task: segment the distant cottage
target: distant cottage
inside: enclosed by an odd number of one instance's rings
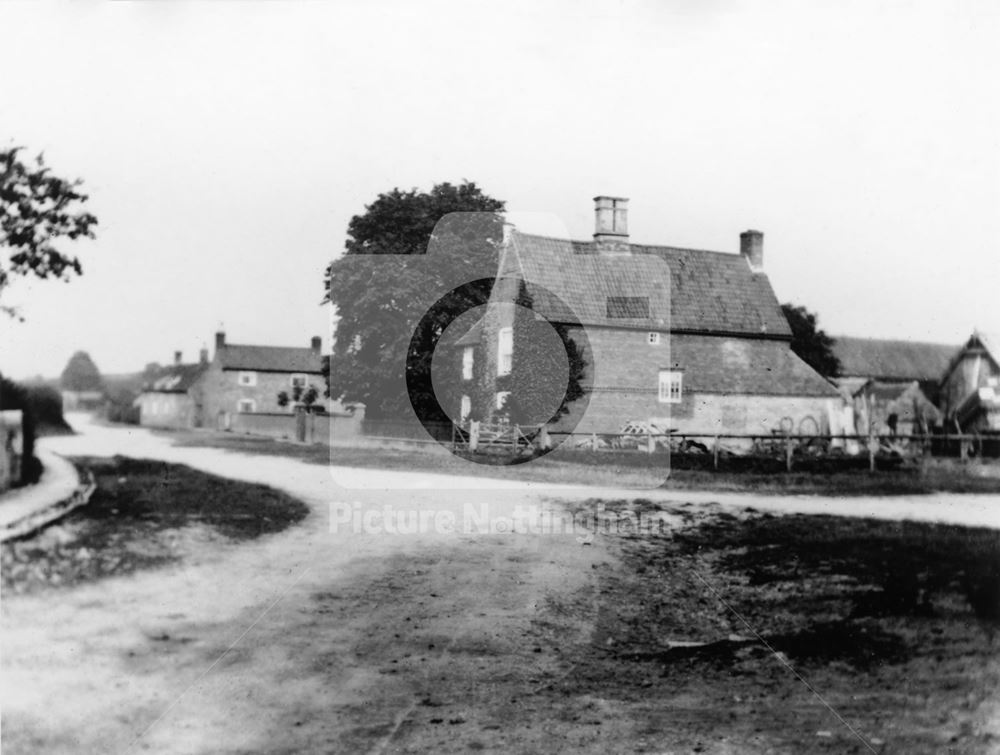
[[[582,401],[571,403],[569,415],[550,425],[553,431],[574,427],[576,432],[614,433],[626,422],[644,422],[683,432],[764,433],[782,428],[818,433],[829,402],[840,397],[835,388],[790,350],[792,333],[763,268],[763,233],[750,230],[740,235],[740,254],[632,244],[627,231],[627,198],[595,197],[596,230],[592,241],[574,241],[510,232],[502,248],[499,274],[486,315],[457,343],[462,349],[462,378],[465,387],[453,416],[496,415],[505,399],[502,384],[522,348],[513,330],[514,306],[522,280],[535,312],[550,322],[564,325],[583,352],[588,371],[589,404],[584,415]],[[477,396],[485,404],[473,406]]]
[[[165,427],[213,427],[226,430],[230,427],[232,415],[239,413],[289,413],[294,409],[291,403],[283,407],[279,404],[278,394],[284,392],[292,396],[297,389],[305,390],[312,384],[322,394],[324,386],[319,337],[312,337],[309,347],[287,347],[233,344],[226,343],[225,333],[220,331],[215,335],[215,354],[210,362],[204,349],[200,362],[194,365],[181,363],[181,354],[176,352],[174,365],[165,369],[145,387],[137,402],[141,409],[140,420],[141,425]]]

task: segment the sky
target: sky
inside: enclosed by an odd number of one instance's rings
[[[508,205],[522,230],[591,237],[595,194],[630,197],[630,235],[635,242],[737,252],[742,229],[764,231],[764,266],[780,300],[806,305],[828,333],[960,343],[975,329],[1000,331],[1000,44],[1000,5],[994,2],[626,2],[158,2],[0,3],[0,143],[43,153],[55,174],[81,178],[99,223],[96,239],[64,246],[84,263],[84,275],[69,282],[20,280],[3,292],[3,304],[18,306],[27,322],[0,321],[0,370],[13,377],[58,376],[74,350],[86,350],[103,373],[132,372],[181,350],[190,361],[222,325],[230,342],[306,346],[314,334],[330,345],[331,311],[321,305],[325,264],[343,250],[348,221],[382,192],[470,180]]]

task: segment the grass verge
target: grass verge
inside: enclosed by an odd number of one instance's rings
[[[72,461],[93,473],[98,486],[88,505],[72,512],[55,524],[27,538],[2,544],[2,589],[19,593],[95,580],[182,560],[196,542],[213,541],[221,543],[244,541],[283,530],[307,516],[308,508],[304,503],[266,486],[230,480],[166,462],[119,458],[77,458]]]
[[[664,509],[644,501],[605,501],[605,511],[659,513],[688,523],[666,535],[612,534],[611,547],[620,557],[619,563],[599,566],[595,589],[586,595],[553,597],[538,621],[540,630],[559,642],[564,616],[596,615],[596,627],[584,645],[564,649],[565,674],[546,690],[554,699],[584,695],[601,700],[622,700],[641,709],[641,734],[653,741],[669,738],[677,752],[740,752],[981,753],[1000,749],[995,691],[1000,683],[997,631],[1000,621],[1000,532],[943,525],[812,516],[733,515],[720,511],[704,520],[683,506]]]

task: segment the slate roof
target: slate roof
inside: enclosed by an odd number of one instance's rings
[[[170,393],[186,393],[208,368],[207,364],[196,363],[176,365],[163,368],[156,378],[143,386],[143,392]]]
[[[777,340],[726,338],[696,334],[671,334],[669,368],[684,370],[683,385],[685,390],[727,394],[762,395],[783,396],[787,395],[835,398],[840,396],[838,390],[793,353],[787,342]]]
[[[842,336],[837,336],[832,349],[840,362],[842,375],[870,377],[885,380],[939,380],[948,367],[950,359],[956,352],[957,346],[940,344],[899,340],[873,339]]]
[[[505,273],[519,270],[528,282],[535,309],[553,321],[574,321],[574,315],[583,325],[598,325],[773,338],[789,340],[792,334],[766,274],[752,272],[743,255],[659,246],[631,244],[632,254],[619,257],[599,254],[594,243],[523,234],[516,231],[511,235],[514,255],[505,255]],[[610,318],[606,298],[646,296],[650,297],[650,318]],[[532,291],[532,283],[540,284],[563,300],[564,305],[541,291]]]
[[[321,374],[322,358],[320,354],[307,347],[286,347],[226,344],[218,350],[217,356],[223,370],[244,370],[249,371]]]

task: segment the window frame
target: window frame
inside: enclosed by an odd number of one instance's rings
[[[257,384],[257,371],[242,370],[238,372],[237,383],[242,387],[255,387]]]
[[[647,335],[647,344],[653,346],[659,345],[661,342],[661,335],[659,332],[651,331]]]
[[[658,378],[658,403],[674,404],[678,404],[682,402],[683,398],[683,370],[668,370],[664,369],[659,371]]]
[[[513,327],[505,327],[498,330],[497,353],[497,376],[503,376],[510,375],[512,371],[513,357]]]
[[[468,395],[462,395],[460,402],[460,423],[464,423],[468,419],[471,414],[471,397]]]
[[[463,349],[462,360],[462,380],[472,380],[473,378],[474,363],[475,359],[473,346],[467,346]]]
[[[241,398],[237,400],[237,413],[243,414],[244,413],[256,413],[257,408],[255,399],[249,398]],[[250,408],[245,410],[243,407],[247,403]]]
[[[291,388],[296,388],[296,379],[301,379],[301,386],[297,386],[305,390],[308,386],[308,375],[304,373],[291,373],[289,379],[289,384]]]

